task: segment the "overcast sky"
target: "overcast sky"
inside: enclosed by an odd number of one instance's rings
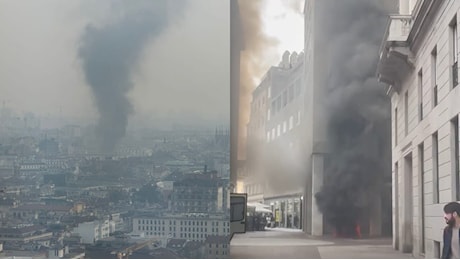
[[[277,59],[273,65],[277,65],[281,60],[283,54],[286,50],[290,52],[295,52],[299,53],[303,51],[304,47],[304,19],[303,14],[304,0],[264,0],[265,8],[263,11],[263,30],[268,36],[276,38],[278,43],[276,55]]]
[[[91,90],[86,82],[78,52],[85,27],[90,24],[97,26],[112,22],[114,14],[110,10],[110,1],[94,1],[54,0],[32,1],[0,0],[0,102],[6,101],[8,107],[20,112],[30,111],[42,115],[58,115],[60,109],[64,117],[81,117],[95,119],[99,116]],[[229,69],[230,65],[229,46],[229,1],[201,0],[191,0],[185,7],[183,14],[174,17],[174,21],[157,37],[150,40],[141,56],[132,77],[134,86],[128,95],[133,105],[134,113],[129,120],[139,122],[152,122],[153,118],[171,117],[177,120],[198,118],[226,123],[229,119]]]

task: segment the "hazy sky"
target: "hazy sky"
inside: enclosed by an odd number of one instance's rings
[[[295,51],[298,53],[302,52],[304,48],[304,19],[303,14],[304,0],[267,0],[265,9],[263,11],[263,16],[264,32],[269,36],[276,38],[278,42],[277,51],[278,62],[280,61],[283,53],[287,50],[291,52]],[[278,65],[276,63],[272,65]]]
[[[85,27],[91,24],[97,26],[109,23],[118,16],[111,11],[110,6],[114,1],[94,1],[54,0],[32,1],[0,0],[0,102],[5,101],[9,107],[19,112],[28,111],[43,115],[58,115],[61,108],[63,117],[80,117],[96,119],[98,114],[90,88],[86,83],[78,53]],[[134,88],[128,94],[135,111],[131,118],[137,122],[145,122],[157,117],[193,120],[197,115],[200,119],[227,122],[229,118],[229,69],[230,65],[229,48],[229,1],[201,0],[193,0],[188,2],[182,15],[176,16],[163,33],[149,41],[133,73]]]

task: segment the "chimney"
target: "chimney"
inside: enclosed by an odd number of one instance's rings
[[[290,60],[289,62],[290,57],[290,53],[289,51],[285,51],[282,57],[281,67],[285,69],[289,69],[290,67]]]

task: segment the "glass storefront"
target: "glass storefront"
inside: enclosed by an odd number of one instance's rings
[[[297,196],[289,197],[274,199],[265,200],[265,204],[269,204],[274,215],[272,221],[275,227],[290,228],[297,229],[301,229],[302,218],[301,207],[301,195]]]

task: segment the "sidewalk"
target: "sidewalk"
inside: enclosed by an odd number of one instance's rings
[[[314,258],[333,259],[362,259],[366,258],[385,259],[408,259],[413,258],[408,254],[404,254],[393,249],[391,245],[391,240],[385,239],[338,239],[322,237],[318,238],[309,237],[302,232],[298,230],[274,228],[266,231],[258,232],[251,232],[235,235],[230,244],[230,257],[238,259],[245,258],[265,258],[272,259],[277,258],[294,259],[299,258],[310,259]]]

